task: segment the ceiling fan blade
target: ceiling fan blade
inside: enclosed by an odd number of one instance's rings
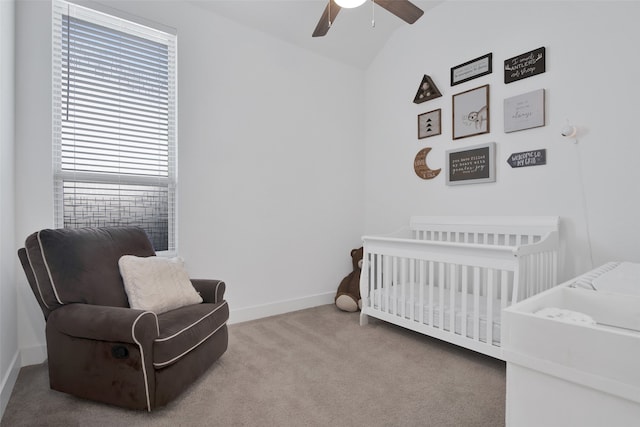
[[[314,37],[320,37],[326,35],[331,25],[334,21],[337,15],[341,8],[340,6],[336,4],[334,0],[330,0],[325,9],[312,35]]]
[[[406,22],[412,24],[418,20],[423,15],[424,11],[407,0],[374,0],[374,2]]]

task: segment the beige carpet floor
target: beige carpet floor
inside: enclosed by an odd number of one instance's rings
[[[359,326],[359,314],[341,312],[332,305],[328,305],[230,326],[229,349],[200,380],[169,405],[151,413],[126,410],[79,399],[49,389],[46,364],[26,367],[21,370],[0,427],[37,426],[388,426],[504,426],[505,394],[505,363],[374,319],[366,326]]]

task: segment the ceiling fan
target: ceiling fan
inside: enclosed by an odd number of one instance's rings
[[[370,0],[410,24],[414,23],[423,15],[423,11],[408,0]],[[355,7],[361,5],[364,1],[353,0],[345,2],[345,0],[329,0],[329,1],[313,33],[312,37],[320,37],[326,35],[331,26],[342,7]],[[347,6],[348,2],[353,4],[351,6]],[[341,6],[337,3],[344,4]]]

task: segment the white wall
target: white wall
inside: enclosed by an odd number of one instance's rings
[[[11,0],[0,0],[0,237],[0,379],[0,419],[7,404],[20,367],[17,332],[15,271],[16,263],[14,228],[14,84],[14,30],[15,2]]]
[[[18,0],[16,4],[16,130],[16,151],[15,155],[16,181],[16,247],[21,245],[28,234],[39,229],[53,226],[52,158],[51,95],[51,4],[47,2]],[[44,321],[42,313],[27,283],[24,273],[20,270],[16,276],[18,299],[18,323],[19,345],[21,349],[22,365],[32,364],[42,362],[46,356],[44,345]]]
[[[323,58],[185,3],[169,1],[109,2],[108,6],[178,29],[179,189],[179,250],[192,277],[225,279],[232,322],[333,301],[339,280],[350,271],[349,251],[360,243],[364,202],[363,189],[364,115],[362,108],[364,72]],[[20,0],[17,12],[18,80],[17,137],[17,232],[21,239],[33,231],[53,225],[51,151],[50,2]],[[24,280],[20,274],[21,304],[26,311],[20,322],[20,345],[37,360],[37,350],[44,343],[42,316]]]
[[[635,70],[640,69],[640,57],[636,54],[640,31],[635,18],[640,15],[640,2],[529,2],[525,1],[473,2],[454,1],[445,3],[427,12],[417,25],[407,26],[396,32],[366,73],[366,131],[365,228],[367,233],[390,232],[406,224],[410,215],[560,215],[563,245],[560,276],[567,279],[590,268],[588,224],[595,266],[613,260],[640,261],[640,205],[634,187],[640,179],[637,107],[640,91]],[[490,142],[497,143],[497,179],[495,183],[447,187],[445,179],[445,150]],[[451,128],[451,95],[490,83],[491,133],[452,141]],[[503,99],[541,88],[546,90],[546,127],[507,134],[503,130]],[[504,60],[542,46],[546,47],[546,73],[505,85],[502,70]],[[450,87],[450,68],[489,52],[493,52],[493,74]],[[438,108],[442,109],[443,135],[417,140],[416,115]],[[547,148],[547,165],[513,169],[506,163],[510,153]],[[426,146],[434,147],[427,160],[432,169],[442,168],[440,175],[432,180],[421,180],[413,172],[413,161],[417,152]],[[418,104],[411,103],[424,73],[430,75],[443,94],[441,98]],[[559,135],[567,119],[580,128],[578,145]]]

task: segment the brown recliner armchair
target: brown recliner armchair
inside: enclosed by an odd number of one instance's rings
[[[121,255],[155,256],[154,248],[142,228],[122,228],[98,228],[43,230],[29,236],[18,253],[30,285],[45,316],[50,388],[80,397],[128,408],[150,410],[167,404],[198,378],[226,351],[228,343],[227,321],[229,314],[228,305],[224,299],[225,283],[217,280],[190,280],[202,297],[203,303],[183,307],[160,314],[130,308],[118,264]]]

